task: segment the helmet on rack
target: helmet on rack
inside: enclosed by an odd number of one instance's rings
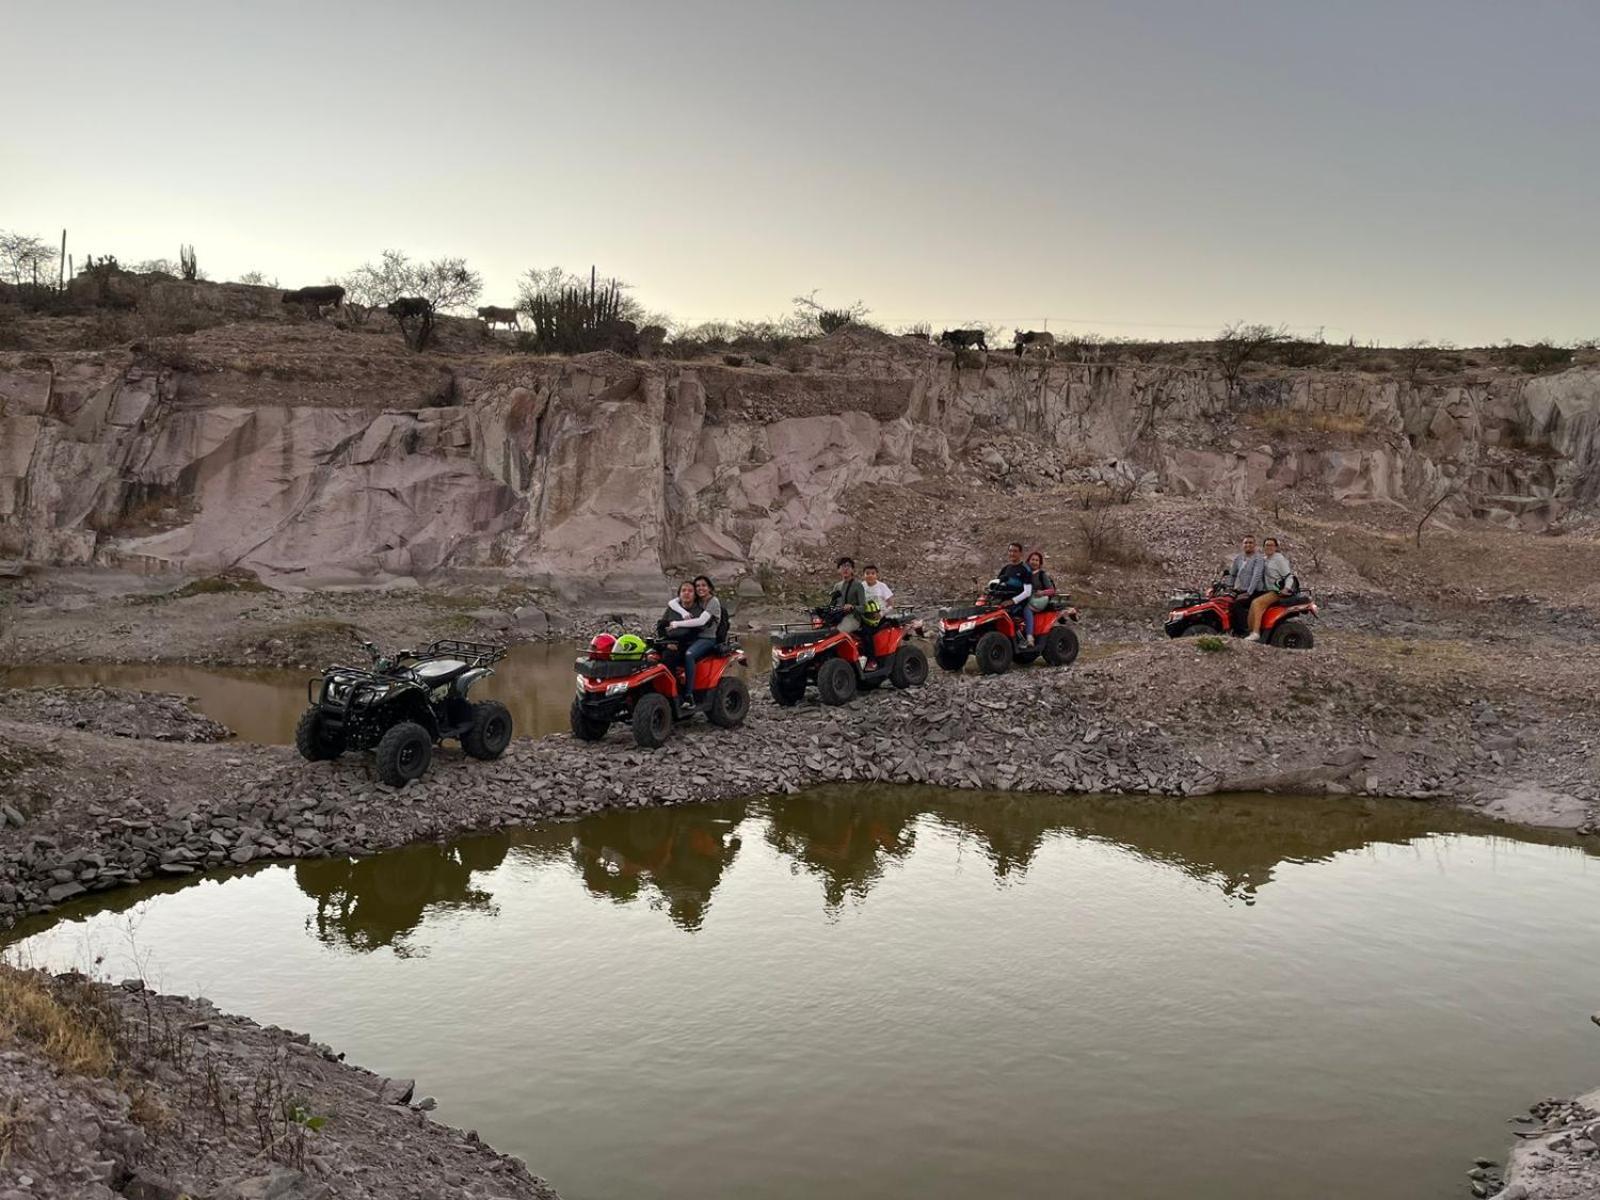
[[[611,658],[619,660],[636,660],[642,658],[646,650],[646,644],[642,638],[634,634],[626,634],[616,639],[611,652]]]
[[[613,654],[617,639],[609,633],[602,633],[595,636],[589,644],[589,655],[591,659],[602,660],[610,658]]]

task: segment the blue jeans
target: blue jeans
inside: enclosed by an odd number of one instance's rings
[[[1031,639],[1034,635],[1035,619],[1035,614],[1030,604],[1025,602],[1020,605],[1014,607],[1011,612],[1014,622],[1020,616],[1026,637]]]
[[[684,661],[687,690],[693,695],[695,675],[699,660],[715,648],[716,642],[714,638],[698,638],[687,646],[684,651]]]

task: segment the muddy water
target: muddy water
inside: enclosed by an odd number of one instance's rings
[[[632,811],[502,837],[415,847],[361,862],[309,862],[108,897],[35,928],[15,953],[55,968],[93,964],[116,978],[140,964],[159,987],[204,994],[227,1009],[305,1031],[438,1098],[440,1116],[524,1157],[570,1200],[611,1198],[1093,1196],[1456,1198],[1474,1155],[1503,1153],[1510,1116],[1538,1097],[1592,1087],[1597,1064],[1587,1015],[1600,992],[1600,857],[1414,804],[1240,797],[1178,803],[859,789],[673,811]]]
[[[290,669],[262,669],[140,664],[53,664],[0,667],[0,686],[23,687],[102,685],[194,696],[202,713],[228,726],[242,740],[264,744],[292,744],[295,725],[307,702],[307,682],[312,672]],[[473,690],[474,697],[501,699],[511,708],[517,733],[534,736],[568,730],[568,710],[573,692],[573,663],[579,647],[563,644],[523,644],[513,648],[490,679]],[[752,677],[765,671],[770,662],[770,648],[765,638],[745,638],[742,643],[750,662]],[[357,664],[363,659],[358,651],[349,660]]]

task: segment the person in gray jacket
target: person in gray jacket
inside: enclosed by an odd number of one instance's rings
[[[1266,558],[1257,550],[1256,539],[1253,534],[1242,538],[1241,553],[1234,556],[1226,577],[1226,583],[1234,595],[1230,616],[1230,628],[1236,631],[1248,624],[1251,601],[1265,590],[1265,578]]]
[[[1263,591],[1251,601],[1248,618],[1250,631],[1246,641],[1260,641],[1260,631],[1265,612],[1287,590],[1286,582],[1293,574],[1289,560],[1282,552],[1277,538],[1269,537],[1264,540],[1265,558]]]

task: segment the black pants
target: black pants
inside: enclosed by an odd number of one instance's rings
[[[1247,595],[1240,595],[1233,600],[1230,611],[1230,632],[1237,636],[1241,636],[1248,632],[1249,614],[1249,608],[1254,599],[1263,593],[1258,591]]]

